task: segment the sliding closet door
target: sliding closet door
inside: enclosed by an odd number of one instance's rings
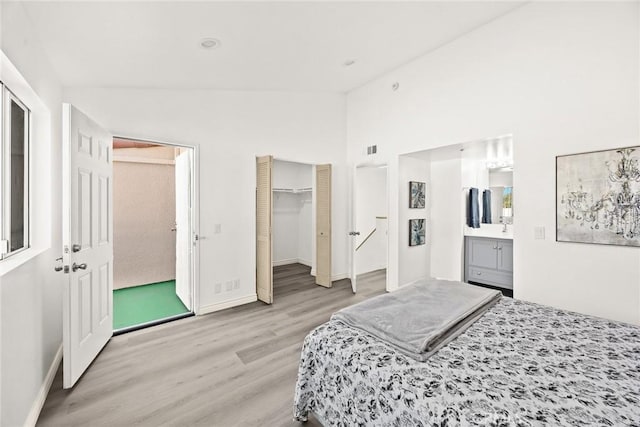
[[[273,160],[272,156],[257,157],[256,179],[257,177],[256,194],[256,234],[257,238],[256,247],[256,264],[257,268],[256,277],[257,299],[271,305],[273,298],[272,254],[272,166]]]
[[[331,261],[331,165],[316,165],[316,284],[328,287],[332,286],[331,278],[332,274]]]

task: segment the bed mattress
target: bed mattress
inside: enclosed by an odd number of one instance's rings
[[[560,310],[540,305],[504,298],[462,334],[424,362],[416,361],[361,331],[333,320],[318,327],[307,336],[303,346],[294,401],[294,417],[304,421],[311,411],[327,425],[443,426],[474,425],[510,426],[640,426],[640,327]]]

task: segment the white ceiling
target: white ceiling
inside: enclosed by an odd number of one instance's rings
[[[205,2],[48,2],[24,2],[25,8],[39,34],[40,40],[65,86],[160,88],[347,92],[508,12],[522,3],[498,1],[444,2]],[[203,37],[214,37],[221,41],[220,48],[208,51],[198,46]],[[351,67],[343,66],[348,59],[357,61]]]

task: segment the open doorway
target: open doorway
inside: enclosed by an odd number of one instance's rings
[[[388,196],[387,169],[386,165],[363,165],[355,168],[353,186],[353,218],[354,230],[350,233],[353,238],[352,243],[352,288],[354,293],[358,290],[375,290],[386,289],[387,281],[388,249]]]
[[[113,327],[115,334],[121,333],[193,315],[192,244],[191,208],[192,202],[192,169],[193,149],[163,144],[120,138],[113,138],[113,205],[114,246]]]
[[[296,274],[315,278],[308,283],[332,288],[332,274],[331,251],[332,239],[331,218],[332,214],[331,201],[331,164],[318,164],[314,165],[273,159],[271,155],[256,157],[256,289],[257,299],[271,305],[274,300],[274,260],[278,267],[295,263],[305,270]],[[288,214],[275,219],[278,223],[274,227],[274,197],[280,200],[284,194],[297,196],[292,199],[283,199],[276,207],[280,213]],[[280,251],[274,259],[274,233],[279,234],[276,250]],[[282,252],[287,246],[289,251]],[[307,268],[311,276],[306,273]]]
[[[273,250],[272,257],[274,292],[274,298],[304,289],[315,285],[315,279],[311,274],[312,270],[314,226],[313,209],[313,165],[274,159],[272,173],[273,186],[272,191],[273,206],[272,239]]]
[[[423,277],[460,281],[499,290],[506,296],[513,297],[513,266],[514,222],[513,189],[514,179],[513,136],[509,134],[495,137],[485,138],[400,155],[400,177],[408,177],[422,174],[427,184],[426,210],[420,217],[425,218],[426,239],[424,245],[407,247],[401,239],[398,267],[399,283],[406,284]]]

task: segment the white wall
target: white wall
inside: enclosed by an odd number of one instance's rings
[[[175,151],[173,147],[152,147],[141,149],[135,148],[114,150],[113,175],[113,238],[114,252],[113,271],[114,289],[136,286],[172,280],[176,279],[176,232],[172,230],[176,221],[175,164],[167,164],[167,161],[173,162]],[[123,156],[128,156],[128,161],[118,161]]]
[[[0,47],[22,75],[49,112],[45,130],[39,129],[43,123],[34,121],[33,160],[31,180],[32,204],[32,236],[33,250],[2,262],[0,281],[0,426],[23,426],[30,414],[37,414],[37,397],[62,341],[62,274],[54,274],[55,259],[61,255],[61,88],[57,78],[41,47],[21,4],[17,2],[0,2]]]
[[[428,183],[430,179],[430,165],[428,161],[402,155],[399,159],[399,178],[397,182],[399,199],[397,199],[398,203],[399,221],[397,230],[399,238],[398,284],[403,285],[428,276],[431,270],[430,265],[431,239],[432,228],[427,208],[419,209],[409,208],[409,181],[415,181]],[[409,219],[426,219],[425,245],[409,246]],[[427,186],[426,206],[429,202],[429,186]],[[393,232],[390,226],[389,233]]]
[[[273,225],[272,236],[273,252],[272,257],[274,265],[284,265],[298,262],[312,267],[312,237],[313,233],[312,210],[312,191],[299,192],[300,189],[308,189],[312,187],[312,176],[313,166],[304,164],[285,161],[275,159],[273,163],[272,177],[273,181]],[[295,190],[295,193],[281,192],[276,189]]]
[[[390,179],[398,179],[398,154],[499,135],[514,134],[514,186],[517,190],[517,220],[514,225],[514,293],[517,298],[624,321],[640,323],[640,254],[636,248],[628,248],[555,242],[555,155],[637,145],[639,133],[639,22],[638,3],[584,2],[534,2],[526,5],[348,94],[348,158],[351,165],[364,161],[363,147],[378,144],[378,161],[388,161]],[[401,284],[397,269],[398,248],[390,248],[390,286]],[[395,235],[399,229],[390,225],[390,242],[401,247],[406,243]],[[546,228],[546,240],[534,240],[534,226]],[[397,189],[390,194],[390,210],[398,209],[399,195]],[[390,90],[393,82],[399,82],[399,91]]]
[[[200,233],[203,238],[200,242],[200,304],[203,311],[214,310],[227,304],[242,303],[255,297],[255,156],[270,154],[276,157],[304,163],[333,163],[333,231],[333,277],[344,277],[347,272],[347,171],[345,159],[345,96],[335,94],[306,94],[296,93],[154,90],[82,88],[66,88],[63,97],[117,135],[143,139],[197,145],[200,149]],[[215,294],[214,284],[239,279],[240,288]],[[221,233],[214,234],[215,224],[221,224]]]
[[[431,219],[431,269],[430,276],[440,278],[452,280],[462,280],[463,234],[464,225],[466,220],[463,185],[462,180],[462,159],[458,156],[446,158],[432,158],[430,178],[431,187],[430,198],[428,196]]]
[[[373,167],[359,167],[356,172],[356,189],[355,193],[356,215],[356,224],[355,229],[361,233],[356,239],[356,246],[360,245],[373,229],[377,231],[356,251],[356,274],[360,274],[386,268],[387,264],[387,219],[377,219],[377,217],[387,217],[387,168]]]
[[[312,184],[312,165],[288,161],[276,159],[273,160],[272,180],[272,185],[274,189],[294,189],[311,188]]]
[[[297,262],[298,256],[299,224],[299,214],[302,200],[299,194],[274,192],[273,197],[272,249],[272,258],[274,266],[289,264]]]

